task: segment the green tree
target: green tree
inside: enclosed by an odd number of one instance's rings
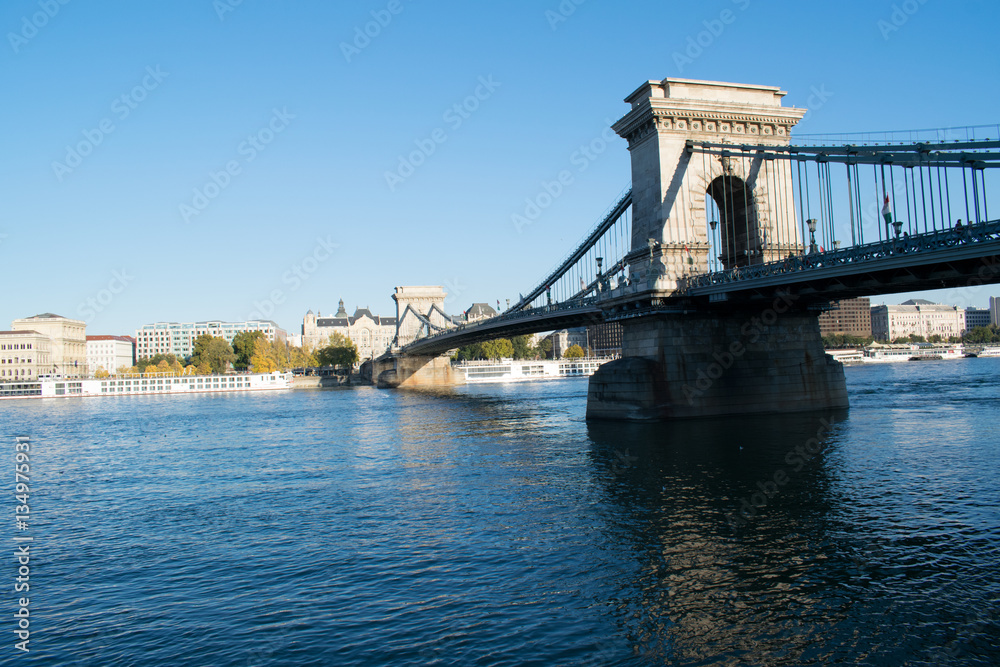
[[[338,333],[333,333],[329,338],[329,344],[317,350],[315,355],[318,366],[331,366],[335,367],[352,366],[359,360],[359,357],[356,346],[350,339]]]
[[[966,344],[980,345],[1000,342],[1000,328],[994,325],[987,327],[976,327],[964,333],[964,340]]]
[[[584,358],[584,352],[582,348],[578,344],[574,344],[567,349],[563,355],[564,358]]]
[[[459,349],[454,356],[455,361],[463,361],[484,359],[482,343],[473,343]]]
[[[99,366],[94,373],[94,378],[101,379],[109,377],[110,374],[102,367],[104,366]]]
[[[540,341],[536,348],[538,357],[542,359],[553,359],[553,347],[551,338],[547,337]]]
[[[500,338],[482,343],[482,353],[485,359],[498,360],[505,358],[512,358],[514,355],[514,347],[511,341],[505,338]]]
[[[255,345],[258,340],[265,340],[265,336],[263,332],[259,331],[247,331],[237,333],[234,337],[232,345],[235,356],[233,364],[234,368],[243,370],[250,366],[252,357],[256,354]]]
[[[510,339],[513,349],[513,359],[532,359],[537,358],[537,350],[531,343],[531,335],[516,336]]]
[[[197,366],[200,373],[206,364],[212,373],[222,373],[226,371],[235,358],[231,345],[223,338],[203,334],[196,339],[194,345],[194,352],[191,359],[191,363]]]

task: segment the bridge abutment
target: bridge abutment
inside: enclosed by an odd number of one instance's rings
[[[622,322],[623,358],[603,365],[590,379],[586,418],[634,421],[648,421],[848,408],[844,367],[824,352],[816,313],[793,310],[787,295],[762,308],[655,315]]]
[[[452,369],[449,356],[398,355],[400,356],[386,356],[374,361],[373,376],[379,388],[413,388],[450,386],[461,383]]]

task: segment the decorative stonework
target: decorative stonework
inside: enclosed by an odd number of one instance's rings
[[[742,204],[729,206],[723,226],[728,236],[724,244],[720,236],[716,243],[727,246],[725,259],[731,266],[777,259],[776,253],[797,251],[800,245],[799,226],[793,215],[778,215],[776,211],[792,211],[790,183],[770,183],[774,179],[790,180],[788,173],[767,168],[742,148],[742,144],[787,145],[790,131],[806,110],[781,107],[782,90],[772,87],[677,79],[647,82],[625,100],[633,108],[612,127],[628,141],[632,159],[633,205],[633,244],[630,260],[631,274],[655,293],[674,291],[677,278],[697,267],[708,268],[711,250],[704,197],[739,199]],[[732,155],[721,157],[689,152],[687,141],[734,144]],[[651,253],[646,245],[651,238],[659,249]],[[721,185],[711,185],[722,176]]]

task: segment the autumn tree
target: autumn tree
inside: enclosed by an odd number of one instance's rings
[[[563,358],[567,358],[571,359],[576,358],[582,358],[585,356],[583,350],[580,345],[574,344],[567,349],[563,355]]]
[[[262,340],[266,341],[264,333],[260,331],[247,331],[238,333],[234,336],[232,345],[235,356],[233,364],[234,368],[242,370],[248,368],[251,364],[251,359],[256,353],[256,343]]]

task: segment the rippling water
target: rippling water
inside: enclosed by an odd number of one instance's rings
[[[1,664],[161,665],[622,665],[997,664],[1000,660],[1000,360],[972,360],[848,368],[851,412],[644,425],[585,423],[586,380],[463,387],[445,395],[382,391],[367,388],[279,393],[22,401],[0,403],[0,434],[28,433],[32,439],[31,653],[14,650],[15,619],[7,613]],[[7,557],[4,609],[15,611],[13,555]],[[15,530],[9,522],[5,539],[12,555]],[[8,513],[14,514],[13,484],[8,483]]]

